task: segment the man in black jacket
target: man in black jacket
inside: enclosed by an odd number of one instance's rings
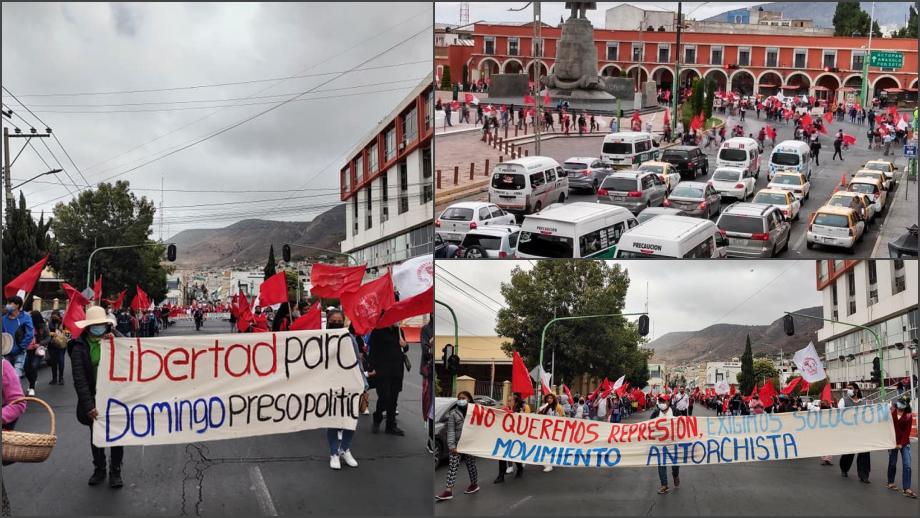
[[[92,306],[86,312],[86,319],[75,323],[83,330],[80,336],[71,340],[68,344],[68,350],[71,360],[74,387],[77,395],[76,413],[78,421],[90,428],[90,439],[93,458],[94,471],[88,482],[89,485],[98,485],[106,479],[106,457],[104,448],[96,447],[92,442],[93,421],[99,416],[95,404],[96,384],[102,341],[112,336],[115,322],[108,317],[102,307]],[[108,472],[110,487],[119,488],[123,486],[121,471],[123,452],[123,446],[111,447],[111,462]]]
[[[399,327],[394,325],[386,328],[372,330],[368,345],[369,349],[368,360],[370,370],[368,374],[376,390],[378,398],[376,409],[373,415],[373,433],[379,433],[379,428],[386,412],[386,420],[385,433],[395,435],[402,436],[406,433],[396,426],[396,411],[399,393],[402,389],[403,371],[405,364],[404,356],[408,348],[403,339]]]

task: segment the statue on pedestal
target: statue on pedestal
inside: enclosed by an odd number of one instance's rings
[[[593,37],[593,27],[586,16],[586,11],[596,9],[596,2],[566,2],[565,7],[571,11],[570,18],[562,24],[562,34],[558,45],[554,70],[552,74],[544,80],[544,85],[551,89],[566,90],[602,90],[601,79],[597,72],[597,53]]]

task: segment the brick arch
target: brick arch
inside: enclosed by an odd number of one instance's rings
[[[622,70],[620,66],[613,64],[610,64],[603,66],[599,74],[599,75],[603,76],[612,77],[620,77]],[[615,73],[612,72],[615,68]],[[608,70],[611,71],[611,73],[608,73]]]
[[[529,77],[529,81],[534,81],[534,69],[536,60],[531,60],[526,64],[525,70]],[[546,77],[549,73],[549,68],[545,60],[541,60],[540,65],[542,77]]]
[[[842,88],[843,84],[838,75],[828,72],[820,74],[814,79],[814,87],[820,86],[827,87],[829,91],[822,91],[815,90],[815,97],[819,99],[832,100],[836,98],[836,94],[839,89]]]
[[[699,69],[692,67],[687,67],[681,69],[679,76],[679,80],[686,80],[686,74],[690,72],[694,73],[698,79],[703,77]],[[685,87],[685,83],[681,83],[681,87]]]
[[[673,73],[672,69],[666,66],[658,66],[651,70],[649,77],[653,80],[660,70],[661,71],[666,72],[668,76],[667,78],[668,80],[665,84],[670,86],[673,82]]]
[[[711,68],[705,72],[703,77],[707,78],[711,77],[715,80],[717,85],[715,90],[727,91],[728,87],[728,76],[726,72],[720,68]],[[713,77],[717,74],[720,74],[722,78],[721,82],[718,78]]]
[[[486,57],[479,60],[476,69],[480,71],[480,78],[484,78],[487,77],[493,73],[500,73],[502,69],[501,64],[495,59],[490,57]]]
[[[524,65],[519,59],[515,58],[509,58],[502,63],[502,73],[524,73]],[[513,63],[516,64],[518,69],[517,72],[513,72],[509,71],[509,65]]]
[[[632,73],[634,69],[639,69],[638,75],[639,73],[639,82],[642,82],[644,80],[648,80],[649,75],[647,70],[643,67],[639,65],[634,65],[626,69],[627,77],[633,77]]]
[[[767,70],[757,75],[756,82],[758,93],[766,95],[773,95],[780,91],[779,87],[783,84],[784,80],[782,76],[778,71],[772,70]],[[768,84],[776,84],[776,87],[767,87],[761,86],[768,81]]]
[[[887,74],[876,77],[872,84],[872,90],[873,96],[878,97],[879,93],[882,88],[892,88],[890,87],[902,88],[901,82],[895,77]],[[894,85],[890,85],[893,81]]]
[[[918,79],[914,79],[914,80],[909,88],[913,89],[917,89],[918,87]]]
[[[845,78],[841,84],[844,88],[848,86],[855,88],[860,88],[862,83],[862,74],[855,73],[849,75]],[[852,79],[856,79],[859,81],[854,84],[850,84]]]
[[[752,73],[746,70],[737,70],[730,76],[730,86],[732,91],[738,91],[743,95],[752,95],[757,89],[757,83]],[[749,85],[742,79],[742,76],[747,76],[750,80]]]
[[[793,72],[785,78],[785,84],[797,84],[803,85],[803,81],[793,81],[793,79],[799,77],[804,78],[804,86],[800,87],[796,94],[806,94],[810,91],[813,84],[812,78],[805,72]]]

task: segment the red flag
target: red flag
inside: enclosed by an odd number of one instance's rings
[[[260,285],[259,296],[259,304],[262,306],[271,306],[275,304],[288,302],[288,296],[286,278],[286,272],[280,271],[268,278]]]
[[[629,382],[626,382],[619,388],[615,391],[618,396],[622,398],[626,392],[629,386]]]
[[[365,271],[365,265],[351,266],[338,266],[321,263],[317,263],[312,266],[311,275],[311,294],[317,297],[337,298],[346,293],[355,291],[360,287]]]
[[[665,110],[663,120],[663,124],[666,126],[670,126],[670,119],[669,110]]]
[[[475,96],[471,93],[465,93],[465,102],[468,103],[473,103],[475,99]]]
[[[312,330],[321,329],[322,325],[322,319],[321,300],[317,299],[315,303],[309,308],[309,310],[293,322],[290,327],[290,330]]]
[[[818,129],[818,131],[825,135],[828,134],[828,130],[826,126],[825,125],[821,125]]]
[[[604,398],[608,397],[613,390],[613,384],[605,377],[601,387],[603,391],[600,397]]]
[[[74,291],[69,300],[62,322],[64,327],[70,331],[72,338],[77,338],[82,334],[83,329],[76,326],[76,322],[86,319],[84,304],[79,299],[89,302],[83,295],[78,292]]]
[[[882,124],[884,120],[882,116],[877,114],[875,116],[876,125],[880,125]]]
[[[535,99],[533,96],[529,95],[525,95],[523,99],[525,105],[534,105],[536,104]]]
[[[843,142],[847,144],[848,145],[854,145],[856,144],[856,140],[855,136],[844,133],[843,136]]]
[[[395,298],[391,275],[389,270],[385,275],[362,285],[356,291],[343,294],[340,298],[344,312],[351,321],[358,335],[363,335],[374,329],[385,311],[395,304]]]
[[[671,92],[670,90],[665,90],[665,91],[663,94],[663,99],[667,102],[670,100]]]
[[[897,106],[895,105],[890,105],[888,108],[888,113],[895,119],[899,118],[898,117]]]
[[[810,114],[807,113],[800,119],[802,124],[805,127],[813,125],[813,120]]]
[[[833,113],[830,111],[826,112],[825,112],[823,117],[827,123],[832,123],[833,121]]]
[[[94,283],[93,289],[94,293],[94,297],[93,298],[97,303],[101,300],[102,296],[102,275],[99,275]]]
[[[237,314],[238,312],[237,321],[237,328],[239,332],[246,332],[255,319],[248,300],[244,293],[240,292],[237,297]]]
[[[592,393],[592,394],[588,396],[587,400],[589,401],[593,401],[598,395],[603,385],[603,383],[602,383],[598,385],[598,386]]]
[[[773,405],[773,400],[776,395],[778,395],[774,387],[773,388],[772,380],[768,379],[765,384],[761,389],[759,393],[761,400],[766,408]]]
[[[640,114],[639,114],[638,110],[635,110],[632,115],[631,119],[634,121],[637,120],[641,120]]]
[[[744,397],[744,401],[750,401],[757,392],[757,385],[755,384],[750,395]]]
[[[703,127],[703,122],[700,118],[699,116],[694,116],[691,120],[690,125],[690,129],[694,131],[699,129]]]
[[[562,387],[563,390],[567,396],[569,400],[570,401],[574,403],[575,402],[571,392],[567,385],[563,384]]]
[[[434,305],[434,290],[433,286],[423,292],[414,296],[396,302],[389,308],[385,310],[383,315],[377,324],[377,328],[387,327],[410,317],[432,313]]]
[[[802,377],[795,377],[781,390],[782,394],[788,395],[792,393],[792,392],[796,387],[802,381]]]
[[[543,382],[541,378],[541,389],[542,395],[552,394],[552,392],[549,386],[544,382]]]
[[[90,304],[90,300],[85,297],[81,292],[67,283],[62,283],[62,287],[64,290],[67,297],[68,301],[75,300],[79,305],[84,306]]]
[[[822,401],[827,401],[828,403],[832,403],[831,387],[829,382],[827,382],[824,387],[821,394],[820,399]]]
[[[801,383],[799,385],[799,392],[802,394],[807,394],[807,393],[809,389],[810,385],[806,380],[802,379]]]
[[[551,103],[551,99],[549,95],[547,94],[546,93],[543,97],[543,105],[546,106],[550,105]]]
[[[126,290],[122,290],[119,294],[113,305],[113,310],[117,310],[122,308],[124,303],[124,299],[126,294]]]
[[[517,351],[513,351],[512,379],[512,393],[519,393],[522,398],[526,398],[534,394],[533,386],[530,381],[529,372]]]
[[[137,284],[136,289],[136,294],[132,300],[130,305],[131,309],[137,311],[141,311],[149,309],[150,301],[146,293]]]
[[[451,108],[454,112],[455,111],[459,110],[460,106],[460,105],[459,101],[455,101],[457,100],[451,102]]]
[[[33,289],[39,278],[49,256],[46,256],[20,274],[4,286],[4,297],[10,297],[18,295],[24,299]]]
[[[733,384],[731,384],[730,387],[730,395],[733,396],[735,395],[736,391],[736,386]]]
[[[776,139],[776,129],[769,125],[767,125],[765,129],[767,134],[770,138],[771,140],[775,141]]]

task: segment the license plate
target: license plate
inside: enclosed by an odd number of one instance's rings
[[[729,244],[733,246],[746,246],[749,244],[748,240],[739,238],[729,238]]]
[[[621,202],[625,200],[625,197],[621,196],[615,196],[613,197],[614,201],[618,201]]]
[[[444,239],[450,241],[460,241],[463,239],[462,238],[461,234],[455,233],[444,233],[443,236]]]

